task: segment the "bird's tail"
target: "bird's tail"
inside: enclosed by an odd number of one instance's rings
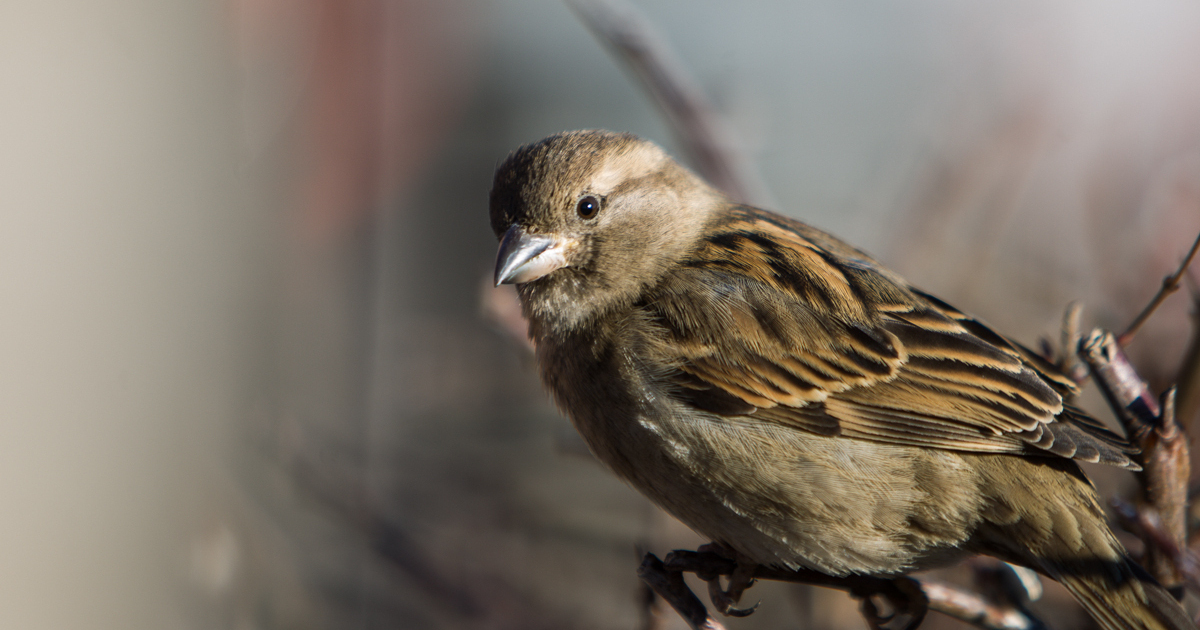
[[[1043,570],[1066,587],[1100,626],[1106,630],[1196,630],[1196,626],[1176,600],[1140,567],[1128,560],[1102,567],[1064,566],[1042,566]]]
[[[992,502],[984,513],[985,522],[977,532],[982,544],[978,551],[1038,570],[1063,584],[1104,630],[1198,630],[1196,625],[1178,602],[1143,569],[1130,559],[1126,551],[1109,528],[1092,486],[1074,463],[1068,460],[981,459],[977,467],[987,475],[985,487],[992,492]]]

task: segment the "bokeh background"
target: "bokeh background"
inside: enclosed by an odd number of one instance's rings
[[[488,278],[496,245],[485,215],[492,169],[514,147],[564,129],[599,127],[644,134],[688,160],[653,101],[563,3],[549,0],[212,0],[68,2],[0,1],[0,628],[338,629],[343,628],[629,629],[683,627],[647,601],[634,572],[641,554],[703,543],[602,470],[541,392],[527,350],[496,315]],[[763,203],[832,231],[871,251],[916,283],[1029,343],[1056,337],[1064,304],[1083,299],[1087,321],[1119,330],[1137,313],[1200,230],[1200,7],[1185,1],[845,2],[635,0],[721,115],[764,182]],[[762,584],[748,594],[761,610],[730,628],[860,628],[856,605],[841,593]],[[1172,379],[1189,336],[1188,299],[1171,299],[1130,349],[1143,372],[1160,389]],[[1059,628],[1084,627],[1068,600],[1050,584],[1040,609]],[[1104,493],[1127,491],[1127,474],[1095,470]],[[927,628],[962,627],[931,614]]]

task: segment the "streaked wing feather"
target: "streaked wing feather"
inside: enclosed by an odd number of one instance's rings
[[[662,327],[665,342],[651,349],[663,365],[673,366],[680,400],[719,415],[751,415],[814,433],[934,448],[994,453],[1038,452],[1135,468],[1129,457],[1137,449],[1084,413],[1063,405],[1063,396],[1077,392],[1077,385],[1050,363],[933,296],[916,291],[856,250],[806,225],[743,207],[682,266],[690,281],[664,283],[664,287],[707,287],[707,293],[679,293],[667,288],[645,305],[648,313]],[[695,312],[708,315],[704,322],[695,321]]]
[[[942,316],[952,320],[975,337],[996,347],[1019,355],[1025,365],[1036,372],[1048,384],[1065,397],[1079,394],[1079,387],[1076,382],[1039,354],[1023,345],[1004,337],[976,319],[954,308],[932,295],[910,288],[914,295],[924,300],[929,306],[931,311],[939,311]]]

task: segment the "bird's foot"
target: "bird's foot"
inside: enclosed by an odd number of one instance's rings
[[[743,617],[750,615],[757,609],[759,602],[747,608],[736,607],[745,591],[755,583],[754,574],[758,564],[724,545],[717,543],[710,543],[700,547],[697,551],[716,554],[734,560],[737,566],[729,578],[727,587],[721,587],[721,575],[699,575],[707,583],[710,600],[716,609],[726,616]]]

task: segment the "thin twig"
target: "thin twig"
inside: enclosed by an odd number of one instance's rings
[[[528,333],[528,325],[522,314],[522,309],[515,288],[511,285],[494,286],[490,273],[485,275],[480,284],[480,311],[483,318],[494,325],[504,335],[531,354],[535,352],[535,345]]]
[[[1128,435],[1139,442],[1157,423],[1160,412],[1158,401],[1138,374],[1111,333],[1096,328],[1079,349],[1080,356],[1088,366],[1110,406],[1121,421]]]
[[[617,0],[567,0],[582,22],[631,70],[672,125],[677,137],[703,177],[735,200],[765,207],[774,205],[766,186],[736,140],[734,134],[678,60],[664,37],[632,6]],[[484,317],[498,325],[503,332],[529,350],[535,349],[528,337],[515,293],[508,287],[492,288],[491,273],[485,275],[481,302]]]
[[[581,20],[636,76],[673,126],[677,136],[703,177],[737,201],[759,205],[770,205],[770,198],[764,185],[734,139],[735,135],[710,104],[662,35],[633,6],[618,0],[567,0]]]
[[[1042,623],[1019,609],[995,604],[978,593],[970,592],[955,586],[932,580],[921,579],[920,584],[929,601],[930,609],[988,630],[1029,630],[1046,627]]]
[[[1190,461],[1188,440],[1175,416],[1175,389],[1170,389],[1163,395],[1159,423],[1140,445],[1143,449],[1143,470],[1141,474],[1143,499],[1153,510],[1161,526],[1162,538],[1170,540],[1174,549],[1182,549],[1186,546],[1187,526],[1187,489],[1190,476]],[[1146,568],[1167,588],[1177,588],[1183,584],[1182,569],[1178,566],[1177,552],[1172,552],[1156,538],[1154,545],[1147,545]]]
[[[1063,316],[1060,345],[1056,362],[1062,371],[1077,383],[1081,383],[1087,378],[1087,368],[1082,365],[1077,351],[1082,335],[1080,327],[1083,308],[1081,303],[1076,300],[1067,305]]]
[[[1200,248],[1200,233],[1188,253],[1176,271],[1163,279],[1162,286],[1150,302],[1134,320],[1125,331],[1116,338],[1121,347],[1128,345],[1141,327],[1168,296],[1178,290],[1185,273]]]
[[[922,622],[926,610],[934,610],[987,630],[1030,630],[1045,629],[1045,624],[1014,603],[997,602],[980,594],[939,582],[902,577],[884,578],[865,576],[836,577],[813,571],[780,569],[760,566],[754,570],[754,578],[809,584],[845,591],[863,602],[863,612],[869,624],[875,628],[915,628]],[[719,575],[730,575],[737,569],[737,563],[718,554],[678,550],[670,553],[661,569],[668,572],[691,572],[706,580]],[[877,597],[885,598],[893,612],[889,617],[880,617],[872,600]]]
[[[1132,504],[1119,498],[1113,498],[1110,502],[1116,515],[1124,528],[1151,543],[1165,553],[1175,565],[1183,578],[1185,585],[1194,592],[1200,593],[1200,556],[1187,547],[1176,544],[1173,536],[1165,530],[1162,520],[1151,510],[1139,509]]]
[[[389,521],[373,503],[359,485],[346,480],[335,479],[328,472],[328,467],[318,466],[311,456],[297,449],[284,453],[283,461],[291,479],[298,487],[357,530],[363,536],[373,552],[392,566],[412,578],[413,583],[446,610],[468,618],[476,618],[484,611],[473,594],[442,573],[427,555],[421,545],[402,529]]]
[[[1141,462],[1143,469],[1138,475],[1143,503],[1161,519],[1163,532],[1175,548],[1184,548],[1186,537],[1187,486],[1190,475],[1190,461],[1186,436],[1175,418],[1174,389],[1165,393],[1161,402],[1155,398],[1144,381],[1139,377],[1112,334],[1096,329],[1079,351],[1109,403],[1124,425],[1127,433],[1142,450]],[[1160,540],[1147,538],[1147,569],[1167,588],[1177,588],[1183,579],[1170,551],[1159,544]]]
[[[1200,295],[1192,281],[1191,286],[1192,293],[1191,337],[1176,377],[1177,397],[1176,418],[1185,429],[1189,428],[1200,413]]]

